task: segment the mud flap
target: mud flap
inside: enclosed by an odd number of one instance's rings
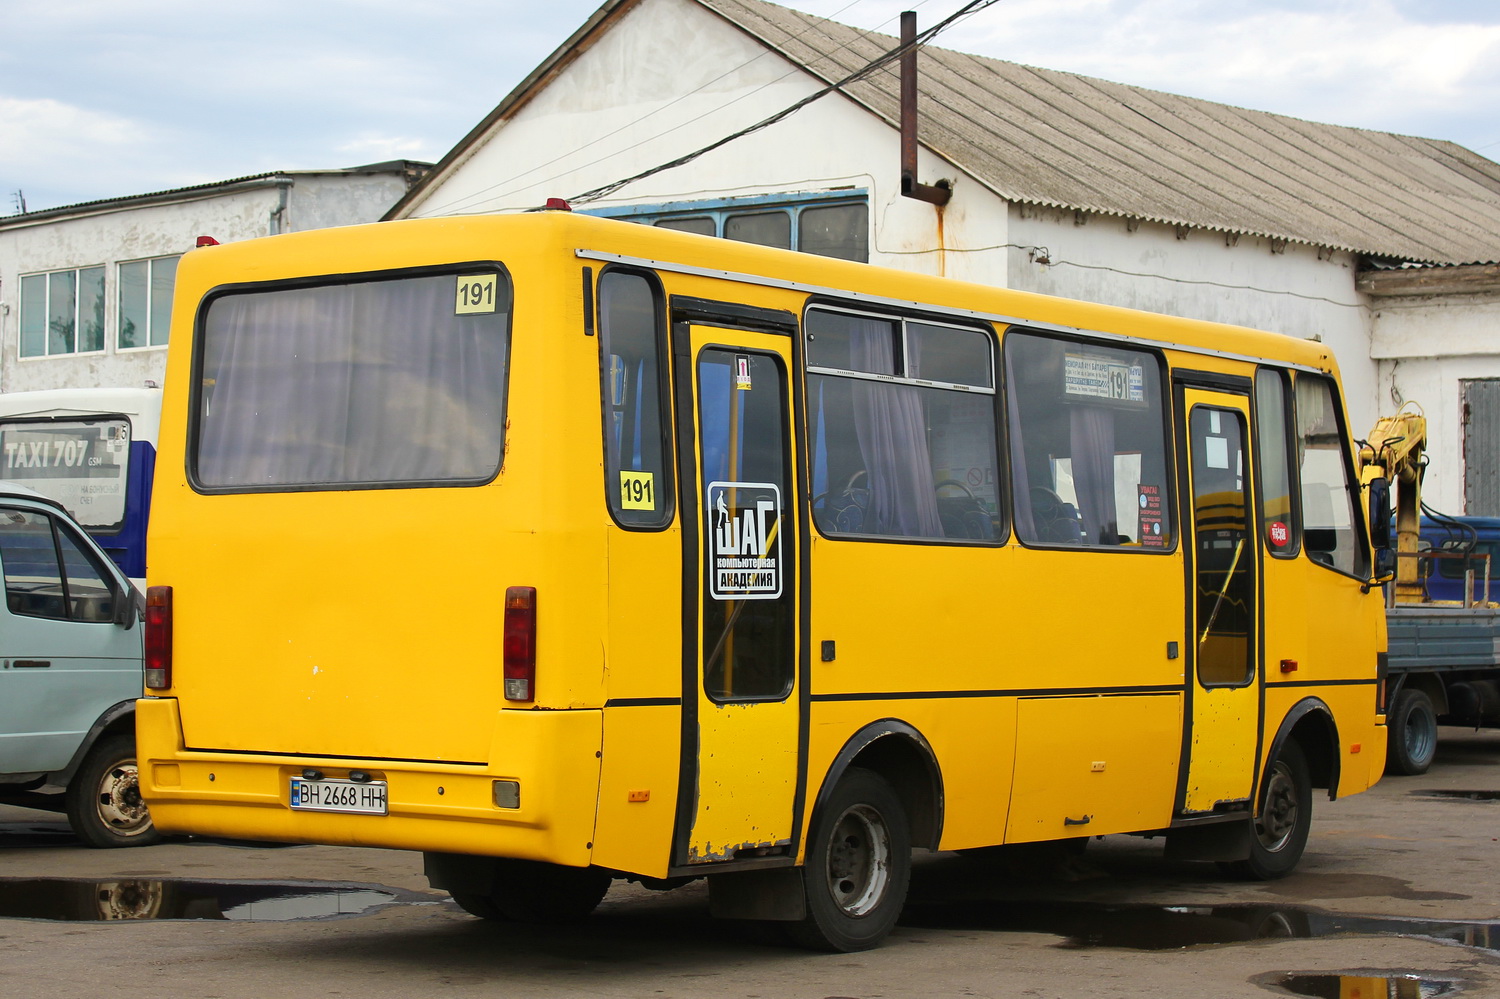
[[[424,873],[432,888],[462,894],[488,895],[495,887],[497,868],[496,858],[470,855],[429,852],[423,852]]]
[[[779,921],[799,921],[807,917],[802,868],[785,867],[773,869],[720,874],[708,876],[711,916],[721,918]]]
[[[1164,856],[1170,860],[1231,862],[1245,859],[1251,852],[1251,825],[1248,812],[1236,819],[1170,830],[1167,835]]]

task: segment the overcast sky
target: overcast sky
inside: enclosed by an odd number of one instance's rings
[[[217,0],[5,0],[0,43],[0,215],[13,213],[23,191],[28,210],[160,190],[274,170],[343,167],[397,158],[436,161],[594,11],[596,0]],[[1500,3],[1495,0],[1003,0],[951,28],[935,45],[1318,121],[1446,139],[1500,160]],[[794,0],[790,5],[857,26],[896,34],[899,10],[915,7],[924,27],[962,7],[961,0]]]

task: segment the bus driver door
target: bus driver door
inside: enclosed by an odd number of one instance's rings
[[[799,544],[794,466],[789,436],[791,337],[680,323],[674,329],[685,565],[684,618],[683,776],[680,784],[673,863],[682,866],[770,856],[793,856],[797,828],[796,799],[799,769],[798,608],[797,595]]]

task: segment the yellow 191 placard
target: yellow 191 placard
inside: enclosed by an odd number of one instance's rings
[[[621,508],[625,510],[656,510],[656,501],[654,486],[654,473],[649,471],[622,471],[620,472],[621,492]]]
[[[494,313],[496,309],[496,296],[497,276],[493,274],[487,275],[460,275],[457,279],[455,302],[455,314],[460,315],[471,314]]]

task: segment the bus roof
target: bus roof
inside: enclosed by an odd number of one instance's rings
[[[525,257],[539,258],[544,248],[603,265],[614,262],[787,289],[873,307],[910,308],[984,321],[1124,336],[1205,353],[1260,358],[1332,372],[1337,367],[1332,352],[1322,342],[1248,328],[1044,295],[564,211],[472,215],[400,220],[292,233],[191,250],[183,264],[209,288],[242,282],[383,270],[423,263],[464,262],[498,258],[515,267],[521,256],[505,254],[505,244],[526,248]]]

